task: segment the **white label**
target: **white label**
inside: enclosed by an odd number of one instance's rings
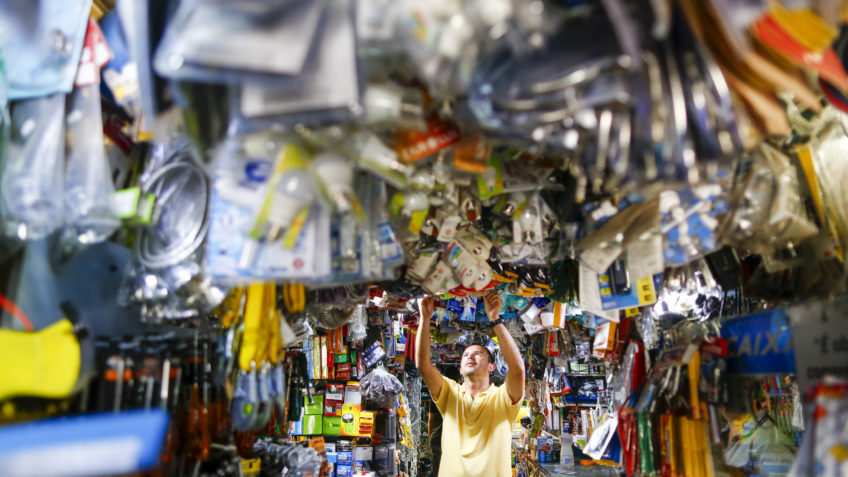
[[[623,250],[621,246],[610,246],[608,247],[593,247],[584,251],[579,258],[581,265],[587,267],[595,272],[599,274],[604,273],[615,261],[619,257]]]
[[[792,339],[796,364],[796,372],[801,393],[806,392],[808,388],[828,375],[848,379],[848,314],[844,313],[848,305],[848,300],[841,299],[834,302],[816,302],[793,306],[787,310],[792,328]],[[778,352],[778,344],[770,344],[765,345]]]
[[[449,242],[452,240],[456,233],[457,228],[461,221],[461,217],[454,215],[448,217],[444,220],[439,228],[439,235],[437,236],[437,240],[443,242]]]
[[[615,322],[619,322],[619,314],[617,310],[604,310],[602,306],[598,274],[589,268],[581,264],[579,274],[579,295],[580,305],[582,309],[596,316]]]
[[[632,280],[637,280],[640,278],[651,277],[664,271],[663,243],[661,234],[654,234],[649,236],[646,240],[638,240],[632,243],[627,246],[627,266]]]

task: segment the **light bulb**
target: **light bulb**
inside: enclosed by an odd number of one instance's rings
[[[523,233],[524,240],[530,242],[535,242],[541,237],[536,237],[536,223],[539,219],[537,210],[535,206],[531,204],[526,207],[518,219],[519,225]]]
[[[355,195],[352,188],[354,176],[354,171],[350,162],[340,155],[333,153],[322,153],[315,158],[314,165],[316,173],[325,186],[330,199],[333,203],[337,211],[343,213],[352,209]]]
[[[268,240],[275,240],[281,236],[283,231],[287,229],[297,215],[304,207],[309,205],[314,199],[311,179],[305,170],[295,168],[285,172],[280,179],[271,194],[271,206],[269,211],[268,222],[271,226],[268,236]]]
[[[369,86],[365,92],[363,100],[366,114],[366,120],[370,123],[377,123],[390,120],[394,120],[400,117],[402,109],[402,104],[401,95],[398,89],[385,85],[374,84]]]

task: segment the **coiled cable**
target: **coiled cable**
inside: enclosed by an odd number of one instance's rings
[[[140,229],[135,244],[135,253],[139,262],[148,269],[163,269],[178,264],[189,257],[200,248],[205,239],[208,228],[207,205],[209,194],[209,180],[203,167],[197,159],[189,153],[187,148],[183,148],[168,161],[149,175],[143,186],[144,193],[151,193],[155,195],[160,214],[155,227]],[[180,213],[192,204],[199,205],[203,211],[199,214]],[[178,214],[177,219],[171,218],[169,214]],[[188,187],[196,182],[199,187]],[[164,204],[170,205],[165,209]]]

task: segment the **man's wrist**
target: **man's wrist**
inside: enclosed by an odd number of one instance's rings
[[[493,328],[494,327],[500,324],[504,324],[504,319],[500,316],[499,316],[495,319],[490,321],[490,324]]]

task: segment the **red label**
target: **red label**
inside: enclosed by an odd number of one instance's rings
[[[727,339],[721,338],[713,338],[711,342],[703,342],[701,345],[701,350],[702,352],[722,357],[726,357],[728,353],[728,343]]]
[[[99,83],[100,75],[100,69],[111,60],[112,54],[101,30],[98,24],[91,19],[89,19],[81,53],[80,60],[75,81],[75,86],[79,87]]]
[[[415,162],[431,155],[443,149],[459,142],[461,136],[458,127],[452,123],[436,119],[432,119],[428,121],[428,128],[426,132],[407,131],[398,133],[396,147],[398,155],[403,161],[410,162]]]

